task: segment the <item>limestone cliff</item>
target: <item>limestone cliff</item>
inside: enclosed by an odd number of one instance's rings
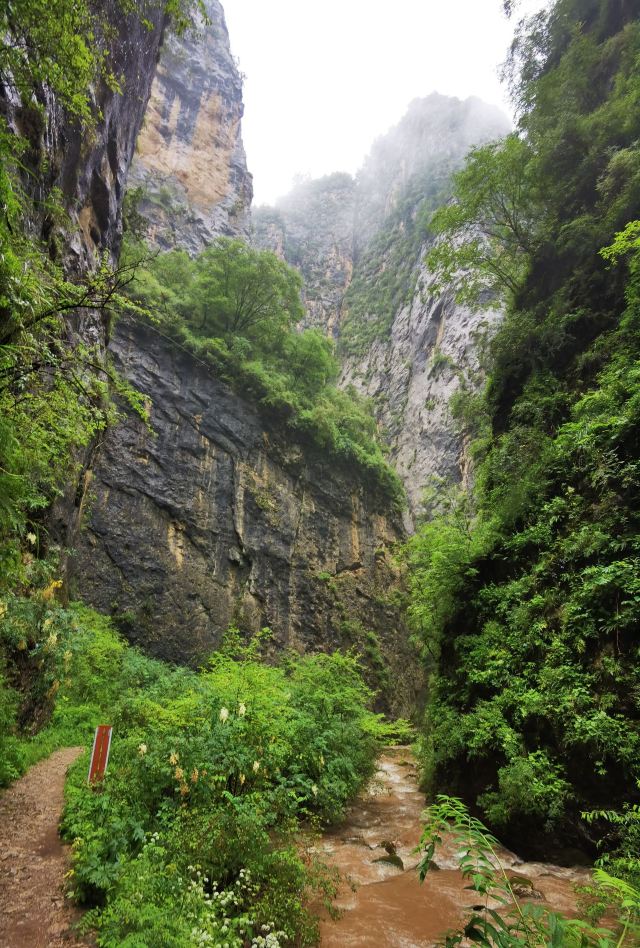
[[[175,661],[196,663],[216,646],[231,623],[248,633],[269,625],[274,634],[273,649],[326,649],[355,646],[367,661],[369,681],[381,691],[383,705],[408,714],[419,686],[398,601],[401,576],[391,551],[403,534],[401,520],[364,487],[356,471],[339,468],[311,446],[301,447],[219,379],[203,363],[152,328],[120,320],[114,330],[109,349],[121,374],[149,399],[150,427],[130,415],[104,435],[85,484],[85,528],[75,540],[73,581],[76,593],[114,618],[124,633],[151,653]],[[199,37],[171,40],[163,53],[129,185],[143,185],[144,197],[137,209],[148,216],[150,236],[159,247],[181,246],[195,253],[220,234],[243,234],[251,191],[240,134],[242,107],[240,81],[230,52],[221,6],[214,0],[206,4],[211,22]]]
[[[277,208],[261,207],[254,210],[252,217],[254,245],[273,250],[302,272],[304,279],[303,294],[306,311],[306,325],[325,329],[335,336],[339,331],[342,302],[352,277],[354,256],[354,224],[356,212],[356,183],[349,174],[336,173],[320,179],[302,183],[289,195],[279,201]]]
[[[206,0],[207,21],[196,34],[168,39],[153,86],[143,128],[139,136],[129,186],[141,188],[140,211],[147,220],[149,240],[164,249],[179,245],[196,254],[217,235],[244,236],[248,232],[252,187],[251,176],[247,170],[241,131],[243,109],[241,76],[230,50],[223,10],[218,0]]]
[[[474,310],[457,305],[449,296],[437,297],[430,292],[432,281],[423,261],[431,239],[427,224],[432,211],[447,198],[450,176],[472,145],[503,136],[510,125],[500,111],[473,98],[462,101],[435,94],[413,102],[400,124],[376,142],[355,180],[341,174],[302,184],[274,209],[260,208],[254,215],[254,241],[261,246],[270,246],[303,272],[309,322],[324,328],[336,338],[344,361],[343,384],[352,384],[372,398],[389,444],[391,459],[407,488],[410,507],[407,526],[420,511],[423,491],[435,477],[458,482],[469,474],[463,441],[452,420],[449,403],[463,376],[473,381],[477,368],[475,336],[500,316],[495,310]]]
[[[11,131],[27,140],[29,146],[22,158],[25,190],[33,196],[34,215],[29,224],[31,231],[47,243],[51,257],[60,261],[72,280],[91,271],[105,254],[113,262],[117,260],[122,234],[122,206],[128,172],[167,25],[163,2],[149,2],[144,23],[136,11],[125,15],[118,0],[98,0],[96,8],[109,25],[109,62],[114,74],[120,77],[121,92],[102,82],[92,91],[96,122],[90,133],[81,135],[76,121],[67,116],[46,86],[36,92],[43,109],[39,112],[19,100],[10,87],[0,83],[0,114]],[[82,513],[86,471],[96,444],[76,454],[64,495],[55,503],[47,524],[51,540],[66,549],[73,546]],[[81,343],[92,348],[97,363],[106,356],[107,326],[103,313],[88,309],[73,312],[64,319],[68,346]],[[60,190],[68,219],[50,217],[43,197],[56,188]]]
[[[397,601],[399,574],[391,553],[402,528],[363,487],[352,473],[309,451],[304,451],[265,426],[256,409],[215,378],[211,370],[146,327],[122,323],[111,347],[121,372],[151,399],[151,431],[136,417],[109,431],[92,471],[90,514],[78,545],[76,589],[85,599],[112,615],[129,638],[157,656],[180,662],[198,662],[219,643],[223,632],[234,623],[247,633],[268,625],[274,632],[273,648],[306,650],[356,646],[368,661],[370,682],[382,690],[384,706],[408,713],[418,686]]]
[[[37,95],[44,108],[42,114],[16,99],[9,85],[5,87],[0,76],[0,114],[12,131],[28,140],[29,148],[22,160],[25,171],[24,185],[28,191],[36,190],[39,198],[59,187],[71,221],[57,224],[47,217],[45,208],[42,218],[32,223],[45,239],[54,238],[54,228],[58,227],[65,265],[70,273],[81,274],[94,265],[98,255],[105,251],[115,260],[120,246],[122,202],[137,135],[143,118],[167,24],[163,3],[149,3],[144,23],[138,13],[124,14],[118,0],[100,0],[95,5],[111,26],[109,67],[121,79],[121,92],[101,83],[93,92],[95,114],[100,116],[90,134],[81,134],[76,122],[65,114],[44,86]],[[52,239],[51,253],[57,253]]]

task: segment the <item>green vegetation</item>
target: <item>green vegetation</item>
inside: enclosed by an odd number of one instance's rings
[[[93,104],[92,84],[106,83],[114,91],[121,80],[113,74],[110,41],[112,29],[83,2],[74,3],[32,1],[4,4],[0,13],[0,80],[10,96],[20,96],[22,126],[31,129],[33,141],[13,134],[0,119],[0,392],[0,589],[22,581],[21,549],[28,534],[36,538],[25,545],[40,551],[46,540],[40,528],[41,514],[74,475],[74,465],[102,428],[116,417],[109,395],[114,386],[134,408],[142,409],[137,396],[120,381],[95,345],[80,343],[73,332],[80,313],[89,309],[104,314],[109,307],[127,305],[120,292],[128,274],[114,270],[106,259],[96,259],[83,279],[69,276],[64,265],[64,243],[72,228],[60,193],[53,187],[47,193],[42,186],[50,170],[36,144],[46,121],[45,107],[54,95],[58,108],[90,138],[100,118]],[[163,8],[174,15],[176,27],[185,28],[189,5],[173,0]]]
[[[347,315],[342,324],[339,344],[341,351],[350,356],[362,355],[375,340],[384,338],[390,329],[395,316],[403,306],[411,300],[415,292],[420,254],[429,233],[429,222],[434,208],[445,199],[450,170],[448,166],[430,167],[426,171],[412,178],[378,232],[368,243],[356,261],[352,280],[344,298],[344,307]]]
[[[460,800],[439,794],[437,801],[426,810],[427,821],[420,845],[422,857],[418,867],[420,880],[424,881],[433,866],[433,857],[446,837],[458,855],[458,865],[471,890],[477,894],[476,903],[470,910],[464,924],[458,931],[447,933],[443,943],[447,948],[472,942],[487,948],[508,948],[525,945],[535,948],[558,946],[565,948],[620,948],[637,944],[640,937],[640,889],[610,875],[601,868],[594,872],[594,893],[609,909],[609,925],[597,927],[582,919],[568,919],[532,901],[523,901],[515,892],[517,879],[506,870],[499,858],[499,843],[479,820],[471,815]],[[615,928],[610,928],[612,916],[616,918]]]
[[[0,11],[0,79],[4,88],[14,93],[37,114],[44,115],[45,89],[54,94],[58,105],[86,126],[93,125],[97,117],[91,95],[91,86],[103,82],[114,91],[121,89],[123,78],[114,74],[111,45],[115,32],[113,23],[105,16],[100,16],[87,0],[76,0],[72,5],[63,0],[9,0]],[[145,10],[147,17],[155,10],[162,10],[171,20],[173,29],[180,34],[192,26],[195,14],[204,15],[204,6],[201,0],[150,0]],[[116,0],[120,17],[130,14],[142,16],[139,7],[131,0]],[[151,24],[147,18],[142,23]]]
[[[348,465],[356,465],[363,479],[398,507],[403,503],[403,491],[398,477],[385,461],[374,418],[367,402],[352,389],[344,391],[334,385],[339,369],[331,341],[317,330],[295,330],[304,313],[300,299],[300,275],[271,252],[255,250],[240,241],[221,237],[194,259],[178,250],[157,255],[136,268],[135,276],[126,291],[154,328],[189,351],[233,387],[252,399],[269,419],[298,439]],[[133,262],[142,258],[145,249],[133,243],[126,259]]]
[[[620,848],[619,870],[637,885],[637,836],[622,815],[639,800],[640,758],[638,629],[640,621],[639,379],[640,375],[640,78],[640,24],[631,8],[597,0],[561,0],[519,29],[509,68],[520,113],[518,132],[504,143],[476,150],[455,180],[457,203],[437,212],[433,222],[443,239],[430,258],[445,281],[461,266],[467,268],[457,287],[465,299],[501,292],[506,309],[505,320],[486,348],[487,383],[481,396],[458,399],[459,416],[474,440],[476,483],[473,499],[454,499],[410,543],[413,621],[432,677],[422,752],[428,784],[467,799],[518,850],[567,857],[566,845],[595,853],[597,843]],[[580,816],[593,810],[620,812],[617,825]]]
[[[261,661],[260,640],[244,646],[236,632],[200,673],[161,664],[128,647],[105,619],[80,604],[64,604],[60,565],[47,535],[46,514],[54,500],[76,483],[87,453],[103,428],[118,418],[112,400],[114,391],[145,417],[145,401],[121,381],[96,346],[82,340],[76,330],[80,312],[104,321],[114,312],[154,310],[155,328],[183,346],[310,443],[370,474],[371,483],[400,502],[399,483],[384,461],[372,417],[361,401],[332,387],[338,368],[328,342],[318,334],[293,331],[301,315],[298,279],[272,255],[254,253],[237,241],[221,241],[193,262],[180,253],[157,258],[137,276],[127,299],[121,292],[134,273],[129,263],[115,271],[107,258],[93,260],[85,276],[69,275],[64,252],[74,229],[62,194],[45,188],[51,173],[36,145],[53,101],[90,144],[101,117],[94,104],[101,84],[118,93],[122,82],[111,61],[118,33],[86,3],[5,3],[0,14],[0,81],[21,99],[23,126],[33,129],[33,140],[21,139],[0,122],[0,693],[0,785],[7,785],[37,760],[63,745],[90,744],[94,727],[107,717],[116,726],[109,772],[100,786],[86,786],[87,755],[74,768],[67,791],[63,830],[73,844],[73,892],[91,910],[87,918],[102,946],[225,944],[239,948],[316,943],[316,921],[307,905],[331,900],[336,880],[317,860],[302,835],[335,818],[371,774],[381,741],[394,736],[368,708],[372,697],[353,655],[285,656],[277,667]],[[186,29],[199,3],[165,0],[158,7],[170,15],[175,29]],[[139,16],[139,5],[122,0],[121,13]]]
[[[78,604],[63,608],[56,600],[52,568],[32,563],[28,594],[3,598],[2,644],[11,684],[0,692],[2,781],[7,782],[35,760],[59,746],[90,743],[94,726],[106,718],[115,726],[108,775],[98,787],[86,786],[87,755],[74,766],[68,786],[62,832],[73,842],[72,888],[76,897],[92,909],[86,923],[97,928],[99,945],[186,945],[226,942],[237,945],[315,944],[316,923],[306,903],[331,898],[336,881],[305,847],[298,831],[336,818],[371,773],[381,741],[388,738],[388,728],[366,708],[372,696],[362,681],[357,660],[342,654],[284,657],[279,667],[261,661],[262,635],[246,646],[232,629],[223,648],[200,673],[172,667],[145,657],[124,643],[105,618]],[[16,727],[16,713],[27,729]]]

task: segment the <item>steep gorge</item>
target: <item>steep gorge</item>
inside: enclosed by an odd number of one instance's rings
[[[421,716],[416,756],[427,793],[448,793],[429,807],[420,872],[439,868],[434,848],[453,825],[480,856],[481,872],[465,858],[478,903],[454,940],[517,946],[525,941],[613,945],[640,943],[638,624],[640,619],[638,482],[640,291],[639,22],[635,2],[560,0],[517,33],[511,61],[522,112],[513,135],[500,115],[475,100],[417,99],[398,126],[376,143],[360,174],[304,182],[276,208],[257,211],[251,237],[266,253],[248,245],[251,185],[240,134],[241,87],[218,0],[206,0],[210,22],[203,31],[173,36],[153,80],[169,17],[194,10],[182,0],[152,0],[153,17],[143,23],[116,0],[94,5],[24,0],[55,34],[57,8],[72,52],[97,35],[119,76],[88,56],[89,72],[56,48],[81,93],[79,106],[60,73],[28,71],[19,96],[0,60],[0,256],[0,785],[8,784],[51,749],[85,743],[100,719],[115,722],[111,771],[96,793],[82,761],[71,776],[62,832],[73,841],[73,897],[91,906],[100,944],[230,943],[312,944],[317,935],[311,905],[331,897],[332,885],[298,831],[340,819],[371,776],[384,740],[408,738],[412,729],[377,712]],[[530,878],[492,872],[493,845],[476,814],[521,856],[571,863],[601,858],[606,872],[588,874],[605,931],[518,905],[542,896]],[[388,943],[396,945],[418,883],[394,832],[365,797],[339,840],[368,878],[407,869],[409,904],[391,893]],[[260,328],[228,319],[231,297],[220,291],[219,248],[281,297]],[[359,393],[371,396],[382,435],[410,496],[403,524],[397,476],[385,461]],[[123,275],[144,224],[157,256],[142,262],[121,295],[109,281]],[[414,841],[421,801],[410,782],[401,781],[398,815]],[[382,938],[386,894],[373,888],[363,936]],[[478,307],[461,306],[436,287],[440,284],[480,291]],[[466,488],[430,505],[423,491],[460,482]],[[133,146],[150,95],[125,210],[123,200]],[[418,911],[408,943],[423,943],[425,931]],[[455,403],[464,410],[468,444],[455,423]],[[468,146],[488,140],[456,174]],[[79,33],[71,30],[65,14],[80,10]],[[283,259],[304,276],[304,316],[297,277]],[[260,258],[273,268],[251,271],[247,260]],[[15,24],[0,11],[7,37]]]
[[[75,543],[72,590],[114,617],[128,637],[159,657],[195,662],[215,646],[230,623],[253,632],[266,625],[274,631],[274,648],[357,647],[367,659],[372,683],[383,690],[385,704],[407,714],[420,686],[400,606],[402,578],[392,552],[421,510],[423,492],[437,477],[448,483],[468,479],[468,460],[449,408],[450,396],[476,371],[475,336],[500,313],[461,307],[448,295],[433,294],[423,259],[430,240],[427,216],[447,196],[449,176],[473,144],[502,135],[509,126],[503,114],[473,98],[464,102],[436,95],[413,102],[401,123],[377,142],[356,180],[341,174],[301,185],[274,210],[258,209],[253,216],[253,244],[276,251],[303,274],[307,324],[335,337],[343,362],[342,381],[371,397],[394,465],[404,481],[410,505],[403,522],[355,474],[325,462],[309,445],[286,446],[286,433],[153,327],[139,328],[123,320],[117,324],[109,347],[123,376],[149,398],[152,434],[132,415],[106,433],[91,470],[85,526]],[[209,0],[209,23],[201,36],[169,39],[154,83],[130,178],[151,243],[161,249],[179,246],[194,255],[219,235],[247,235],[252,187],[241,138],[242,89],[219,2]]]
[[[399,516],[356,473],[332,462],[308,444],[293,444],[283,427],[261,416],[251,402],[217,379],[214,372],[152,327],[118,321],[109,347],[118,369],[150,402],[150,428],[131,414],[106,433],[90,469],[84,530],[77,537],[72,575],[73,592],[111,615],[128,637],[159,658],[196,663],[215,647],[230,624],[254,632],[267,625],[273,631],[273,650],[356,647],[366,659],[370,681],[381,691],[383,706],[408,714],[420,687],[420,674],[413,660],[400,604],[402,579],[392,551],[405,534]],[[252,190],[240,134],[241,82],[229,49],[222,7],[213,0],[206,5],[210,22],[201,38],[171,38],[155,80],[131,175],[150,242],[161,248],[179,246],[194,254],[217,236],[245,234]]]
[[[427,228],[431,212],[448,199],[449,180],[471,147],[506,135],[510,123],[498,109],[473,98],[462,101],[435,94],[413,101],[400,123],[376,141],[356,178],[340,173],[300,184],[274,208],[260,207],[253,214],[255,243],[276,251],[303,273],[308,324],[320,327],[335,338],[343,361],[342,386],[351,385],[372,399],[390,451],[390,459],[405,484],[409,505],[406,525],[410,528],[422,510],[423,491],[436,483],[469,482],[469,463],[463,440],[451,416],[450,399],[461,385],[478,386],[477,338],[499,320],[500,312],[492,307],[472,308],[455,303],[451,293],[437,291],[423,258],[434,239]]]

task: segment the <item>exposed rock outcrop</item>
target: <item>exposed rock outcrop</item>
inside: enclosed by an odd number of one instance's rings
[[[142,187],[139,209],[148,222],[148,238],[163,250],[177,245],[195,254],[219,235],[246,236],[249,228],[249,211],[252,195],[252,179],[247,169],[241,131],[243,109],[241,76],[230,50],[223,9],[218,0],[205,0],[208,21],[198,33],[182,37],[169,36],[153,86],[144,125],[139,137],[129,187]]]
[[[49,242],[51,256],[60,260],[71,279],[81,278],[98,264],[104,255],[116,262],[122,235],[122,209],[126,182],[137,135],[142,122],[167,25],[164,2],[153,0],[146,7],[144,22],[138,12],[125,14],[118,0],[98,0],[96,9],[109,25],[110,68],[120,78],[121,92],[102,81],[93,93],[96,121],[89,133],[81,134],[77,121],[67,115],[46,87],[36,93],[44,108],[41,112],[20,101],[11,88],[0,83],[0,113],[12,131],[25,139],[30,147],[22,157],[25,191],[33,195],[33,216],[29,226],[34,234]],[[64,495],[55,503],[47,522],[51,537],[65,549],[73,546],[81,516],[87,471],[95,445],[76,454]],[[105,357],[108,330],[103,313],[93,310],[74,311],[65,319],[68,346],[79,343],[92,348],[96,363]],[[60,222],[49,216],[44,198],[56,187],[60,191],[69,220]]]
[[[408,713],[418,686],[397,597],[401,577],[390,551],[403,532],[397,515],[389,514],[364,487],[356,471],[342,470],[315,450],[294,445],[253,407],[218,380],[204,364],[150,328],[120,321],[109,347],[124,378],[149,397],[151,430],[132,416],[106,433],[93,464],[85,495],[92,498],[76,548],[74,580],[79,595],[113,616],[127,636],[155,655],[175,661],[198,662],[219,643],[223,632],[234,623],[247,633],[268,625],[274,632],[273,648],[320,649],[355,646],[366,657],[370,682],[382,690],[384,706]],[[243,234],[251,191],[240,134],[241,85],[229,48],[221,6],[214,0],[206,4],[212,23],[200,38],[172,39],[163,56],[151,97],[146,124],[139,140],[130,185],[142,184],[146,195],[138,209],[150,219],[149,234],[159,247],[179,246],[195,253],[218,235]]]
[[[354,180],[349,174],[338,173],[318,179],[302,183],[287,196],[279,201],[277,208],[262,206],[253,211],[253,245],[275,252],[292,265],[298,268],[304,277],[303,296],[306,312],[305,325],[324,329],[335,336],[339,331],[343,298],[352,278],[353,270],[357,188]]]
[[[305,282],[308,323],[322,327],[337,340],[343,357],[343,385],[351,384],[374,400],[376,412],[386,432],[391,459],[407,488],[410,506],[407,527],[421,510],[423,491],[435,477],[455,482],[467,479],[469,467],[463,440],[451,417],[450,402],[463,377],[473,382],[477,372],[477,335],[501,316],[495,309],[473,310],[430,292],[433,281],[423,261],[432,239],[427,228],[431,211],[448,198],[450,177],[472,145],[503,136],[509,129],[508,119],[497,109],[473,98],[462,101],[435,94],[413,102],[400,124],[377,141],[355,180],[341,174],[302,184],[274,209],[260,208],[254,216],[254,242],[273,249],[302,271]]]
[[[42,88],[38,96],[45,107],[42,115],[16,98],[11,89],[0,82],[0,113],[10,129],[28,140],[30,148],[22,161],[33,173],[25,176],[24,185],[38,197],[48,194],[56,187],[61,190],[71,224],[62,224],[65,263],[70,273],[82,274],[95,265],[97,254],[107,251],[114,259],[119,249],[121,234],[121,212],[126,182],[138,132],[144,115],[167,23],[163,2],[150,2],[144,21],[136,11],[125,15],[117,0],[101,0],[96,5],[111,27],[109,63],[114,75],[121,77],[121,92],[102,82],[94,93],[95,113],[100,117],[89,135],[81,134],[76,121],[67,115],[47,89]],[[32,222],[45,239],[53,236],[52,223],[44,208],[41,220]]]
[[[391,549],[402,534],[401,526],[363,488],[354,475],[308,449],[304,451],[267,428],[255,409],[214,377],[211,370],[146,327],[122,323],[111,347],[122,373],[152,400],[151,432],[139,418],[131,418],[109,432],[92,472],[90,517],[79,541],[76,574],[77,591],[102,610],[113,614],[127,636],[155,655],[171,660],[196,662],[218,645],[222,634],[232,623],[249,632],[268,626],[274,631],[274,648],[303,650],[356,646],[368,660],[370,682],[382,689],[385,706],[407,713],[419,687],[394,593],[400,580]]]

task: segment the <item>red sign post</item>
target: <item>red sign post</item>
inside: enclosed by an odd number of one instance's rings
[[[92,784],[103,779],[107,766],[110,748],[112,732],[112,726],[108,725],[100,725],[96,728],[87,783]]]

